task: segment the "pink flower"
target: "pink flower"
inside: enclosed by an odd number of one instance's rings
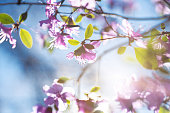
[[[67,49],[67,39],[73,39],[68,35],[60,34],[59,32],[54,35],[53,36],[53,40],[50,41],[51,44],[50,44],[49,48],[55,48],[53,47],[57,48],[62,49]]]
[[[47,24],[48,26],[49,31],[48,32],[50,36],[50,37],[54,38],[50,41],[51,43],[51,44],[49,48],[53,48],[53,47],[61,49],[67,49],[67,41],[68,39],[72,39],[72,37],[70,37],[74,34],[77,35],[78,31],[79,28],[75,27],[67,27],[67,25],[65,25],[65,22],[62,22],[55,18],[56,17],[51,16],[49,19],[40,21],[40,26],[44,25],[42,24]]]
[[[90,44],[82,44],[82,46],[81,46],[73,52],[69,52],[71,53],[67,54],[67,58],[70,59],[72,59],[75,55],[76,60],[77,60],[81,63],[83,64],[87,62],[90,63],[95,61],[96,55],[96,53],[92,50],[94,49],[98,47],[99,47],[100,43],[100,41],[93,41],[95,42],[91,42]]]
[[[135,32],[134,31],[130,23],[125,19],[122,21],[122,26],[118,24],[118,27],[127,35],[129,39],[129,46],[130,44],[130,43],[134,41],[135,39],[137,43],[137,45],[139,45],[141,47],[146,48],[146,43],[141,39],[142,37],[142,35],[137,32],[139,31]]]
[[[98,105],[94,102],[92,102],[94,101],[90,99],[88,100],[81,100],[77,99],[76,102],[77,100],[78,109],[79,107],[79,112],[84,113],[92,113],[97,106]]]
[[[9,38],[9,43],[12,44],[12,48],[15,48],[16,46],[16,40],[12,38],[14,37],[11,36],[12,30],[12,28],[8,28],[4,26],[0,23],[0,43],[1,43],[6,40],[6,42]]]
[[[112,21],[111,26],[109,26],[105,27],[103,32],[102,33],[103,39],[115,37],[117,36],[117,31],[116,33],[117,29],[117,25],[114,21],[113,23]]]
[[[74,98],[72,94],[73,93],[67,92],[66,93],[63,89],[63,86],[61,84],[54,82],[52,86],[51,87],[47,86],[47,85],[43,87],[43,88],[45,92],[48,97],[47,98],[46,97],[44,101],[47,106],[52,105],[54,104],[59,110],[59,104],[66,104],[67,100],[68,98],[68,100],[72,100]]]
[[[129,112],[132,111],[133,112],[134,111],[133,104],[132,106],[133,102],[137,101],[134,99],[129,99],[118,97],[117,101],[120,103],[122,109],[126,109],[128,113]]]
[[[40,105],[35,106],[33,108],[33,112],[30,113],[53,113],[52,110],[52,108],[51,107],[47,107]]]
[[[88,9],[94,9],[96,4],[96,1],[94,0],[69,0],[70,4],[75,7],[82,7],[80,6],[85,7]]]
[[[60,2],[56,2],[56,0],[47,0],[47,4],[51,4],[52,5],[47,5],[45,11],[46,11],[46,15],[48,18],[55,15],[55,14],[57,10],[60,6],[58,6],[62,3]]]

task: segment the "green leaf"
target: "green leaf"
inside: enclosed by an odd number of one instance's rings
[[[24,22],[27,18],[27,12],[23,13],[19,16],[19,23]]]
[[[69,80],[71,80],[69,78],[65,77],[60,77],[57,82],[60,83],[64,83],[68,81]]]
[[[100,87],[96,86],[92,88],[90,92],[98,92],[100,89]]]
[[[85,39],[88,39],[92,36],[93,32],[93,28],[92,24],[89,24],[85,32]]]
[[[98,27],[94,26],[93,29],[97,31],[99,30]]]
[[[165,28],[165,24],[163,22],[161,25],[161,29],[164,30]]]
[[[170,111],[163,107],[160,107],[159,112],[160,113],[170,113]]]
[[[69,25],[76,25],[73,19],[67,16],[63,16],[61,15],[62,20],[68,24]]]
[[[70,104],[70,100],[67,100],[66,98],[66,102],[69,106]]]
[[[22,42],[27,48],[31,48],[33,44],[32,38],[30,34],[27,30],[23,29],[20,29],[20,38]]]
[[[93,113],[104,113],[104,112],[100,110],[97,110]]]
[[[136,57],[138,61],[144,68],[149,69],[155,70],[158,69],[158,64],[157,59],[155,53],[151,50],[143,48],[135,48],[135,51]]]
[[[166,35],[163,35],[162,38],[163,41],[166,42],[168,41],[168,39]]]
[[[76,46],[81,43],[77,40],[71,39],[68,40],[68,41],[71,45]]]
[[[76,19],[76,23],[80,23],[83,17],[84,16],[80,14]]]
[[[0,23],[5,24],[13,24],[14,22],[13,18],[9,15],[5,13],[0,13]]]
[[[87,9],[84,9],[85,14],[86,13],[91,12]]]
[[[94,49],[94,46],[90,44],[84,44],[84,46],[88,49]]]
[[[158,30],[154,28],[154,29],[151,30],[151,37],[152,39],[156,38],[159,33],[160,35],[160,31],[158,31]]]
[[[94,15],[90,13],[91,14],[86,15],[87,18],[95,18],[95,15]]]
[[[125,51],[126,49],[126,47],[120,47],[118,50],[118,54],[122,55]]]

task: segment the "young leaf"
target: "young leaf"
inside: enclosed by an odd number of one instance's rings
[[[86,13],[91,12],[87,9],[84,9],[85,14]]]
[[[84,46],[88,49],[94,49],[94,46],[90,44],[84,44]]]
[[[99,30],[98,27],[94,26],[93,29],[97,31]]]
[[[64,83],[68,81],[69,80],[71,80],[69,78],[65,77],[60,77],[57,82],[60,83]]]
[[[63,16],[61,15],[62,20],[68,24],[71,25],[76,25],[73,19],[67,16]]]
[[[100,110],[97,110],[93,113],[104,113],[104,112]]]
[[[23,13],[19,16],[19,23],[24,22],[27,18],[27,12]]]
[[[13,18],[9,15],[5,13],[0,13],[0,23],[5,24],[13,24],[14,22]]]
[[[135,48],[135,51],[136,57],[139,62],[144,68],[149,69],[155,70],[158,69],[158,62],[156,56],[152,50],[150,50],[143,48]]]
[[[80,43],[78,40],[70,39],[68,41],[71,45],[76,46]]]
[[[118,50],[118,54],[122,55],[125,51],[126,49],[126,47],[120,47]]]
[[[159,32],[158,30],[154,28],[153,30],[152,28],[151,35],[152,40],[153,39],[157,37],[156,35],[160,34],[160,30]]]
[[[76,19],[76,23],[80,23],[83,17],[84,16],[80,14]]]
[[[165,24],[163,22],[161,25],[161,29],[164,30],[165,28]]]
[[[160,107],[159,112],[160,113],[170,113],[170,111],[163,107]]]
[[[85,32],[85,39],[88,39],[92,36],[93,32],[93,28],[92,24],[89,24]]]
[[[168,39],[166,35],[163,35],[162,38],[163,41],[166,42],[168,41]]]
[[[90,92],[98,92],[100,89],[100,87],[96,86],[92,88]]]
[[[87,18],[95,18],[95,15],[94,15],[90,13],[91,14],[86,15]]]
[[[20,38],[22,42],[27,48],[31,48],[33,44],[32,38],[30,34],[27,30],[23,29],[20,29],[20,35],[19,33],[20,37]]]

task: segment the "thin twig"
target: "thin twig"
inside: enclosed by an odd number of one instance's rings
[[[61,4],[63,5],[55,5],[57,6],[66,7],[77,8],[82,9],[86,9],[91,11],[99,15],[105,16],[109,16],[118,17],[130,20],[144,20],[142,21],[147,20],[145,21],[150,20],[158,20],[168,18],[170,17],[170,15],[165,15],[157,17],[146,17],[142,18],[138,17],[129,17],[114,13],[102,12],[101,12],[97,10],[88,9],[85,7],[77,7],[69,5]],[[55,4],[40,3],[35,3],[27,2],[23,2],[19,4],[22,5],[53,5]],[[11,2],[9,3],[0,3],[0,5],[17,5],[18,3]]]

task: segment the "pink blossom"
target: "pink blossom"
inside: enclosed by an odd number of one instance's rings
[[[111,26],[105,27],[104,31],[102,33],[103,39],[110,38],[117,36],[117,32],[116,34],[117,29],[117,25],[114,21],[113,23],[112,21]]]
[[[58,6],[62,3],[60,2],[56,2],[56,0],[47,0],[47,4],[51,4],[52,5],[47,5],[45,11],[46,9],[46,15],[48,18],[55,15],[55,14],[57,10],[60,6]]]
[[[83,64],[87,62],[90,63],[95,61],[96,55],[96,53],[91,49],[94,49],[98,47],[99,47],[100,43],[100,41],[95,41],[93,42],[89,43],[91,44],[84,44],[77,49],[73,52],[68,53],[67,56],[68,59],[72,59],[75,55],[76,60],[77,60],[81,63]]]
[[[16,40],[12,38],[14,37],[11,36],[12,30],[12,28],[8,28],[4,26],[0,23],[0,43],[1,43],[6,40],[6,42],[9,38],[9,43],[12,44],[12,48],[15,48],[16,46]]]
[[[49,19],[40,21],[40,26],[44,25],[42,24],[47,24],[48,26],[49,31],[48,32],[50,36],[50,37],[54,38],[50,41],[51,43],[50,48],[54,48],[53,47],[61,49],[67,49],[67,41],[68,39],[72,39],[72,37],[70,37],[74,34],[77,35],[78,33],[78,29],[80,28],[72,27],[67,27],[67,25],[65,25],[65,22],[62,22],[57,19],[54,17],[50,17]]]
[[[52,86],[51,87],[47,86],[47,85],[43,87],[44,90],[48,97],[44,99],[45,104],[49,106],[49,105],[53,105],[54,104],[59,110],[59,104],[63,104],[62,103],[66,104],[67,100],[68,98],[68,100],[70,99],[72,100],[74,98],[72,94],[73,93],[67,92],[66,93],[63,89],[63,86],[61,84],[54,82]],[[62,101],[59,101],[60,100]]]
[[[94,9],[96,4],[96,1],[94,0],[69,0],[70,4],[75,7],[82,7],[80,6],[85,7],[88,9]]]
[[[84,113],[92,113],[97,106],[98,105],[94,102],[92,102],[94,101],[90,99],[88,100],[81,100],[77,99],[76,102],[77,100],[78,109],[79,107],[79,112]]]
[[[133,112],[134,111],[133,104],[132,106],[133,102],[137,101],[133,99],[129,99],[118,97],[117,101],[120,103],[122,109],[128,110],[126,111],[128,112],[132,111]]]
[[[35,106],[33,108],[33,112],[30,113],[53,113],[52,110],[52,108],[51,107],[47,107],[40,105]]]
[[[142,37],[142,35],[138,33],[140,31],[135,32],[132,27],[130,23],[125,19],[122,21],[122,26],[118,24],[117,24],[120,29],[127,35],[129,39],[129,46],[130,44],[130,43],[134,41],[134,40],[139,43],[136,43],[141,47],[146,48],[146,43],[141,39]]]

